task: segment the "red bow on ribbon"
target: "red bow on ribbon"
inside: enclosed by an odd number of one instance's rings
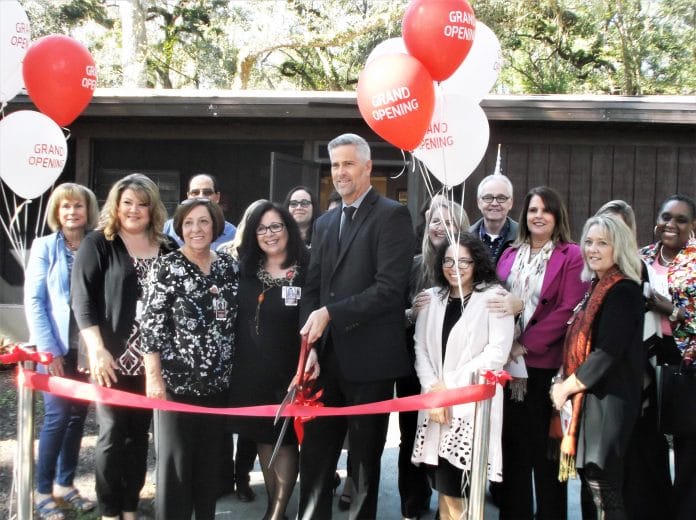
[[[492,370],[487,370],[482,372],[482,374],[489,384],[499,384],[504,387],[507,381],[509,381],[513,378],[504,370],[490,371]]]
[[[0,355],[0,363],[7,364],[17,363],[25,361],[31,361],[40,364],[47,365],[52,362],[53,356],[51,353],[43,352],[38,352],[26,349],[18,345],[11,345],[7,354]]]
[[[313,393],[311,386],[305,385],[296,395],[294,404],[300,407],[315,408],[324,406],[324,403],[319,401],[323,393],[323,388]],[[304,415],[302,416],[295,416],[293,422],[293,426],[299,443],[302,443],[304,432],[304,423],[316,418],[312,415]]]

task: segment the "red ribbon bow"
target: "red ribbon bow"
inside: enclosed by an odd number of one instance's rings
[[[509,381],[513,378],[504,370],[500,370],[494,371],[490,370],[486,370],[481,373],[489,384],[499,384],[504,387],[507,381]]]
[[[312,408],[323,407],[325,404],[319,401],[323,393],[323,388],[313,393],[312,385],[306,385],[295,395],[295,400],[293,404],[300,407]],[[302,443],[304,432],[304,423],[316,418],[312,415],[304,415],[302,416],[295,416],[293,420],[293,426],[299,443]]]

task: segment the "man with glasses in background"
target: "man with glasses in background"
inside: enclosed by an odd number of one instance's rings
[[[217,180],[213,175],[206,173],[200,173],[193,176],[189,181],[187,196],[188,199],[201,198],[205,198],[219,204],[220,200],[220,193]],[[211,250],[217,250],[219,246],[230,241],[234,238],[236,231],[236,227],[229,222],[225,221],[224,231],[211,245]],[[165,222],[163,229],[163,233],[172,237],[181,247],[183,240],[175,233],[173,225],[173,219],[170,219]]]
[[[489,175],[479,183],[477,193],[477,203],[483,217],[470,227],[469,231],[479,237],[483,243],[487,246],[492,263],[496,265],[502,253],[515,239],[517,235],[518,223],[507,216],[513,205],[513,186],[509,179],[502,175]]]

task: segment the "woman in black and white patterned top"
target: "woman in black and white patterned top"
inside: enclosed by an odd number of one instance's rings
[[[188,199],[177,208],[173,220],[176,233],[183,238],[184,244],[180,249],[158,259],[153,268],[153,277],[146,294],[142,331],[142,343],[146,372],[146,392],[149,397],[208,407],[223,407],[227,405],[234,346],[234,324],[236,315],[238,279],[236,265],[229,255],[211,251],[211,244],[224,230],[224,215],[218,205],[207,199]],[[225,437],[225,418],[219,415],[161,411],[156,414],[157,471],[156,516],[162,519],[190,519],[193,513],[199,520],[214,519]]]

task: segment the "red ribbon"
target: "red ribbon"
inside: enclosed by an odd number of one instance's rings
[[[179,412],[240,416],[273,417],[277,414],[278,404],[243,407],[211,408],[151,398],[89,383],[80,382],[70,379],[42,374],[19,368],[18,383],[34,390],[48,392],[61,397],[97,402],[111,405],[147,409],[155,409]],[[495,385],[489,378],[489,383],[451,389],[441,392],[435,392],[365,404],[341,407],[322,406],[318,399],[320,395],[305,396],[303,401],[290,404],[284,409],[281,415],[285,417],[299,417],[302,423],[314,417],[359,415],[414,411],[476,402],[492,398],[495,394]],[[312,415],[307,415],[310,408]],[[503,378],[502,371],[498,377]]]
[[[53,354],[46,352],[38,352],[26,349],[18,345],[11,345],[7,354],[0,355],[0,363],[7,364],[18,363],[26,361],[31,361],[40,364],[46,365],[50,364],[53,358]]]

